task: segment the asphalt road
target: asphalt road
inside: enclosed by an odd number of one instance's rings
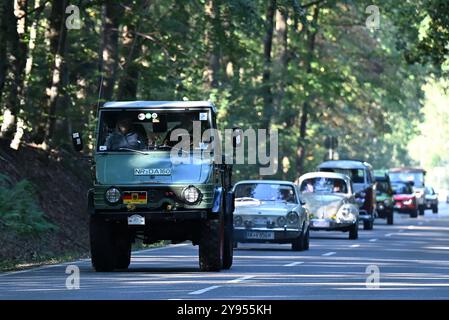
[[[442,202],[439,215],[428,211],[417,219],[410,219],[407,215],[395,214],[395,225],[389,227],[384,220],[377,220],[373,231],[360,231],[358,240],[349,241],[346,233],[330,232],[312,232],[310,250],[306,252],[292,252],[289,245],[261,244],[242,244],[235,253],[235,261],[231,270],[214,273],[203,273],[198,271],[197,248],[187,244],[183,244],[148,250],[133,253],[131,266],[128,271],[109,273],[97,273],[92,270],[89,259],[65,264],[46,266],[20,272],[0,273],[0,299],[195,299],[235,299],[239,300],[260,299],[317,299],[449,299],[449,207]],[[69,265],[76,265],[80,270],[79,289],[66,289],[67,269]],[[69,281],[69,285],[77,284]]]

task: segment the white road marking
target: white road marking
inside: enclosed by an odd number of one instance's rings
[[[336,254],[336,252],[330,252],[322,254],[322,256],[331,256]]]
[[[199,295],[204,293],[221,287],[222,286],[210,286],[212,287],[208,287],[200,290],[194,291],[189,293],[189,295]]]
[[[255,277],[254,275],[248,275],[250,276],[246,276],[232,280],[228,281],[228,283],[239,283],[244,281]]]
[[[370,239],[369,242],[375,242],[379,239]]]
[[[284,267],[291,267],[299,265],[305,263],[303,262],[295,262],[291,263],[284,265]]]
[[[360,247],[360,244],[355,244],[350,246],[351,248],[355,248]]]
[[[390,237],[394,234],[392,233],[388,233],[390,234],[386,234],[385,237]]]

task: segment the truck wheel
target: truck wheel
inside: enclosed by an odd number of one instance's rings
[[[418,216],[418,211],[416,208],[414,211],[413,209],[410,213],[410,218],[417,218]]]
[[[434,214],[438,213],[438,205],[433,205],[432,207],[432,211]]]
[[[225,219],[228,220],[225,224],[224,236],[223,255],[222,259],[223,261],[223,269],[230,269],[232,265],[233,261],[233,251],[234,247],[233,234],[233,223],[232,218],[228,218],[230,219]]]
[[[358,234],[359,224],[357,220],[356,222],[351,228],[350,226],[349,235],[349,240],[357,240],[358,238]]]
[[[371,230],[373,229],[374,221],[372,220],[364,220],[363,222],[364,230]]]
[[[90,216],[90,239],[91,257],[93,268],[98,272],[109,272],[114,270],[115,264],[115,249],[113,235],[113,229],[111,224],[100,217],[96,216]]]
[[[127,225],[117,228],[116,233],[114,237],[115,243],[115,268],[120,269],[126,269],[129,267],[131,260],[131,242],[128,235]]]
[[[201,271],[218,271],[222,268],[223,246],[223,236],[224,231],[222,219],[216,220],[207,220],[203,222],[201,228],[200,232],[199,255],[199,263]]]
[[[393,210],[392,210],[388,212],[387,217],[387,224],[389,225],[393,225],[394,221],[394,214]]]
[[[419,206],[419,215],[424,215],[425,213],[425,207],[423,206]]]

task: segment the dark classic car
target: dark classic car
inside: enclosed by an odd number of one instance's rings
[[[425,198],[426,208],[428,209],[432,209],[432,211],[434,214],[438,213],[438,203],[439,205],[438,195],[432,187],[427,186],[425,189]]]
[[[350,177],[354,186],[356,202],[359,207],[359,220],[363,222],[364,230],[373,230],[374,221],[376,214],[376,202],[374,188],[374,176],[372,166],[366,162],[355,160],[331,160],[323,163],[318,166],[318,171],[332,172],[344,174]]]
[[[376,195],[377,209],[378,217],[383,219],[387,219],[387,224],[391,225],[393,224],[394,216],[393,190],[388,175],[384,175],[375,177],[376,185]]]

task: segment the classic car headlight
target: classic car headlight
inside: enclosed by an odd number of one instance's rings
[[[243,220],[241,216],[234,216],[234,225],[235,227],[239,227],[243,224]]]
[[[189,204],[194,204],[200,200],[201,194],[201,193],[198,188],[197,188],[193,186],[188,186],[190,187],[185,188],[182,194],[185,201]]]
[[[343,206],[338,210],[337,215],[337,221],[351,221],[355,220],[355,217],[353,213],[351,213],[351,208],[346,206]]]
[[[287,218],[288,224],[294,225],[298,223],[299,221],[299,217],[298,213],[292,211],[287,214]]]
[[[284,227],[286,225],[286,221],[287,221],[285,217],[282,216],[278,218],[277,221],[277,222],[280,227]]]
[[[112,204],[116,204],[120,200],[121,196],[121,194],[119,190],[117,188],[113,187],[107,190],[105,194],[105,197],[108,202]]]

